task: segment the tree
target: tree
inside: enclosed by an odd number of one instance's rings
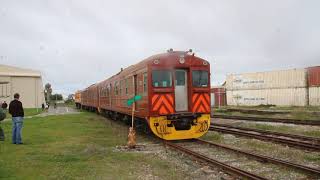
[[[51,99],[50,99],[52,92],[52,88],[50,83],[47,83],[45,86],[46,101],[49,102],[50,102]]]
[[[69,100],[73,100],[74,98],[74,94],[69,94],[67,98]]]
[[[58,101],[63,100],[63,98],[62,94],[54,94],[50,96],[50,99],[53,100],[60,100]]]

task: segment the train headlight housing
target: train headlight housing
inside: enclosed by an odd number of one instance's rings
[[[160,60],[158,59],[156,59],[152,62],[155,64],[159,64],[160,62]]]
[[[185,59],[184,55],[181,55],[179,59],[180,64],[184,64],[185,63]]]

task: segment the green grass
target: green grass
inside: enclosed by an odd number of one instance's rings
[[[179,179],[185,176],[182,172],[177,172],[171,163],[160,159],[153,154],[149,154],[133,152],[123,152],[115,151],[115,147],[119,145],[125,145],[127,138],[127,127],[123,127],[116,123],[111,123],[105,119],[92,113],[81,113],[72,115],[37,117],[24,120],[23,137],[24,145],[14,145],[10,143],[11,123],[6,121],[1,125],[5,131],[6,137],[6,142],[0,142],[0,178],[7,179],[136,179],[141,175],[150,174],[166,179]]]
[[[220,143],[224,140],[223,135],[217,132],[213,131],[209,131],[209,132],[205,134],[205,135],[200,138],[204,140],[212,141]]]
[[[32,116],[42,113],[42,109],[40,108],[36,109],[38,108],[24,108],[25,117],[26,116]],[[6,118],[11,118],[11,116],[8,112],[8,109],[6,113]]]

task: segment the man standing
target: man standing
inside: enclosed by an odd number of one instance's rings
[[[22,144],[21,133],[22,126],[23,124],[24,112],[22,104],[19,100],[20,96],[17,92],[15,95],[14,93],[14,100],[10,102],[9,107],[9,112],[12,116],[13,125],[12,132],[12,143],[15,144]]]

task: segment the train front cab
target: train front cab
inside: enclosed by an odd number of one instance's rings
[[[204,68],[181,68],[169,69],[161,68],[152,70],[151,79],[152,86],[151,101],[151,112],[158,115],[151,116],[149,119],[149,126],[153,133],[159,137],[166,140],[173,140],[199,138],[208,131],[210,124],[210,76],[209,67]]]

